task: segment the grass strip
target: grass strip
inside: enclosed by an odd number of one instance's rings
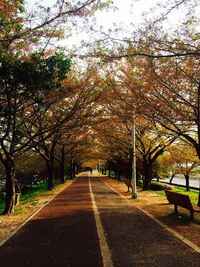
[[[41,182],[31,187],[26,189],[24,193],[21,194],[20,199],[20,204],[14,208],[14,214],[18,214],[22,212],[23,210],[23,205],[29,202],[30,202],[31,205],[35,206],[38,202],[37,197],[40,195],[44,194],[46,195],[51,194],[51,191],[47,189],[47,183],[45,182]],[[2,199],[0,199],[0,214],[2,213],[5,207],[5,201]],[[61,184],[61,183],[60,179],[55,179],[54,184],[54,188],[57,186]],[[69,178],[67,176],[65,180],[69,180]]]
[[[189,196],[192,204],[195,206],[197,206],[198,200],[199,191],[198,190],[190,189],[190,191],[186,191],[185,188],[176,186],[173,186],[173,191],[184,194]],[[161,196],[166,198],[164,190],[160,190],[156,191],[152,191],[155,193]]]

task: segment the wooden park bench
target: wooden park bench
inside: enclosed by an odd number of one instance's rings
[[[174,205],[176,215],[178,213],[178,209],[177,207],[179,206],[186,209],[190,211],[190,217],[192,221],[194,217],[193,214],[195,212],[200,212],[200,207],[194,207],[191,203],[189,196],[187,195],[182,194],[168,190],[165,190],[165,192],[167,199],[169,203]]]
[[[130,179],[125,178],[124,181],[125,183],[128,188],[128,192],[129,192],[129,188],[132,188],[131,181]]]

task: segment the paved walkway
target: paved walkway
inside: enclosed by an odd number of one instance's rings
[[[72,185],[67,188],[46,206],[13,237],[0,248],[0,267],[7,267],[15,266],[23,267],[27,266],[34,267],[76,267],[80,266],[85,267],[98,267],[102,266],[102,263],[95,222],[89,190],[88,178],[79,178]]]
[[[79,177],[74,183],[60,194],[51,202],[46,206],[14,236],[0,248],[0,267],[9,267],[13,264],[22,267],[26,266],[59,267],[65,266],[74,267],[98,267],[103,266],[103,262],[101,258],[101,252],[106,248],[100,246],[98,235],[95,222],[94,210],[95,204],[98,209],[95,213],[99,212],[106,238],[108,247],[112,257],[113,266],[128,267],[185,267],[200,266],[200,254],[193,250],[184,243],[169,233],[165,229],[135,207],[128,206],[126,201],[113,191],[97,177]],[[91,189],[93,194],[92,199],[90,194]],[[112,267],[108,265],[104,267]],[[89,188],[89,181],[91,185]]]

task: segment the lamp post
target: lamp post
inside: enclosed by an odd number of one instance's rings
[[[198,204],[197,204],[200,208],[200,178],[199,181],[199,189],[198,200]]]
[[[131,181],[132,189],[132,198],[135,199],[137,198],[136,181],[136,157],[135,140],[135,112],[133,112],[133,119],[131,135],[131,144],[132,150],[131,148],[132,156],[131,168],[132,170],[132,177]]]

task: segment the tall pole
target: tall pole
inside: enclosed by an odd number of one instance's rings
[[[199,181],[199,189],[198,200],[198,204],[197,204],[200,208],[200,178]]]
[[[132,145],[132,154],[133,152],[132,159],[132,177],[131,181],[132,189],[132,198],[135,199],[137,198],[136,181],[136,157],[135,140],[135,114],[133,111],[133,116],[132,131],[131,135],[132,139],[131,137]]]

